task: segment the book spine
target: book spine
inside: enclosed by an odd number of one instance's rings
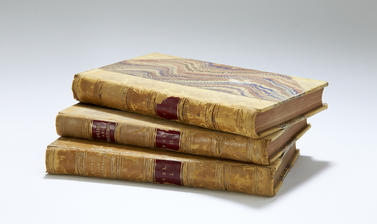
[[[136,122],[132,119],[126,119],[121,122],[116,122],[108,120],[97,120],[66,114],[59,114],[56,118],[56,128],[57,132],[60,136],[81,138],[91,140],[104,141],[112,143],[132,145],[150,148],[157,148],[190,154],[247,162],[263,165],[270,165],[267,149],[270,139],[262,139],[256,140],[242,136],[198,128],[193,127],[181,128],[172,128],[164,126],[152,125],[145,122]]]
[[[159,91],[134,86],[126,82],[115,82],[105,81],[95,77],[77,75],[76,73],[72,86],[74,98],[81,102],[94,104],[108,107],[137,113],[180,122],[210,129],[241,135],[248,137],[257,138],[261,137],[256,133],[255,126],[255,118],[258,111],[244,108],[208,102],[192,97],[179,97],[166,94],[163,90]]]
[[[194,159],[170,160],[163,156],[156,158],[145,156],[137,156],[130,153],[123,153],[118,151],[104,150],[92,150],[83,148],[69,147],[49,146],[46,151],[46,166],[48,174],[64,174],[86,176],[97,177],[164,184],[170,184],[218,190],[230,191],[268,196],[273,196],[275,193],[273,175],[273,171],[267,167],[224,162],[217,160],[213,161]]]

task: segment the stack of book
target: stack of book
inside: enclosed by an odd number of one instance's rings
[[[307,122],[308,117],[328,107],[322,101],[322,94],[327,82],[289,76],[155,53],[80,73],[75,75],[72,86],[74,98],[81,102],[58,113],[56,120],[56,130],[61,137],[46,148],[46,166],[48,174],[64,174],[99,177],[166,184],[172,184],[269,196],[275,195],[287,173],[297,159],[299,152],[296,148],[296,141],[311,127]]]

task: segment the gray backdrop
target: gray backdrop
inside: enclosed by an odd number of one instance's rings
[[[107,220],[110,216],[121,222],[125,218],[151,222],[163,212],[163,206],[170,207],[172,215],[182,222],[195,222],[197,218],[219,221],[250,220],[266,219],[272,222],[290,219],[294,210],[297,220],[318,223],[325,214],[332,221],[377,221],[374,214],[377,184],[375,178],[376,164],[377,89],[377,1],[321,1],[195,1],[8,1],[0,0],[0,49],[1,103],[0,130],[2,146],[0,168],[3,172],[3,178],[0,207],[4,214],[0,216],[0,220],[11,221],[21,221],[25,219],[39,223],[49,220],[61,222],[84,220],[92,222]],[[329,103],[329,109],[310,119],[313,127],[298,143],[303,156],[289,175],[278,196],[272,199],[191,189],[179,190],[175,188],[109,181],[80,179],[49,179],[44,172],[44,152],[46,145],[56,138],[54,123],[55,116],[58,111],[74,103],[70,88],[74,73],[152,52],[157,52],[250,68],[324,80],[330,83],[324,94],[324,101]],[[63,210],[71,215],[61,216]]]

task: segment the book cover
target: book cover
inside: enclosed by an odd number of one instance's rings
[[[271,166],[260,166],[252,164],[213,159],[159,150],[150,150],[143,148],[106,143],[78,139],[60,138],[48,146],[46,152],[46,169],[49,174],[63,174],[98,177],[134,181],[180,185],[184,186],[205,188],[215,190],[221,190],[268,196],[275,195],[288,171],[293,165],[298,155],[294,142],[288,146],[284,153]]]
[[[76,74],[72,86],[74,97],[79,101],[171,120],[215,130],[227,132],[254,138],[266,136],[281,129],[281,125],[299,116],[310,116],[326,108],[326,104],[322,103],[323,88],[329,84],[327,82],[272,73],[196,60],[177,57],[155,53]]]
[[[132,145],[149,148],[155,148],[197,155],[247,162],[264,165],[269,165],[280,156],[284,147],[291,141],[295,141],[310,128],[305,119],[298,119],[287,126],[282,130],[273,134],[260,139],[252,139],[248,137],[217,131],[179,123],[167,120],[159,119],[138,114],[111,109],[90,105],[80,103],[69,107],[59,112],[56,118],[56,129],[59,136],[81,138],[91,140],[104,141],[112,143]]]

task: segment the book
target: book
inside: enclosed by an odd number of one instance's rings
[[[280,155],[284,147],[291,141],[295,141],[309,129],[310,125],[308,125],[305,118],[298,119],[282,130],[266,137],[259,139],[252,139],[248,137],[217,131],[155,118],[133,113],[84,104],[80,103],[69,107],[59,112],[56,118],[56,129],[59,136],[81,138],[91,140],[107,141],[113,143],[126,144],[149,148],[157,148],[179,152],[198,155],[253,163],[263,165],[268,165],[274,162]]]
[[[105,66],[76,74],[73,81],[72,86],[74,97],[81,102],[99,105],[103,106],[176,121],[206,128],[254,138],[263,137],[282,129],[281,125],[300,116],[310,116],[326,108],[327,104],[322,103],[322,94],[327,82],[278,74],[184,58],[155,53]]]
[[[46,169],[49,174],[65,174],[96,177],[165,184],[172,184],[193,187],[205,188],[215,190],[222,190],[267,196],[271,196],[275,195],[288,171],[293,165],[299,153],[295,146],[294,141],[289,145],[279,159],[269,166],[261,166],[253,164],[214,159],[160,150],[153,150],[122,145],[78,139],[62,137],[47,146],[46,155]]]

